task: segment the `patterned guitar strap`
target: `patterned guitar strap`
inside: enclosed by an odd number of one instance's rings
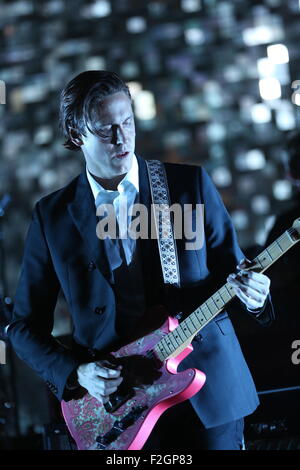
[[[170,200],[169,191],[165,169],[163,163],[157,160],[148,160],[146,163],[149,177],[152,200],[152,214],[154,217],[155,227],[164,282],[166,286],[172,285],[180,288],[180,275],[179,270],[177,250],[174,238],[173,228],[170,216]]]

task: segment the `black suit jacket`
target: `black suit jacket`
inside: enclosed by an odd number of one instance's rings
[[[106,256],[103,242],[97,238],[94,199],[84,171],[65,187],[43,198],[36,204],[27,236],[20,277],[15,297],[13,319],[8,329],[8,335],[18,355],[40,375],[59,399],[67,398],[66,380],[79,364],[93,359],[97,351],[114,350],[123,338],[120,328],[113,276]],[[185,250],[185,239],[177,240],[177,246],[181,279],[181,288],[164,291],[157,245],[157,240],[140,240],[146,301],[148,306],[158,303],[166,304],[173,314],[180,310],[187,313],[204,301],[225,282],[228,274],[235,271],[237,263],[243,256],[230,218],[211,180],[203,168],[185,165],[165,164],[170,193],[171,203],[188,204],[204,204],[205,238],[203,248],[195,250]],[[207,377],[205,386],[191,401],[197,413],[206,427],[216,426],[252,413],[258,403],[256,390],[227,312],[223,312],[204,328],[193,343],[194,351],[180,364],[180,369],[192,366],[203,370]],[[74,349],[65,349],[51,336],[54,308],[61,288],[72,315]],[[140,202],[148,206],[152,203],[145,161],[138,156],[140,193]],[[258,320],[266,326],[273,319],[273,308],[269,298]],[[229,309],[239,314],[246,310],[237,299]]]

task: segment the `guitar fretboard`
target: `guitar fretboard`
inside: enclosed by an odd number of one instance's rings
[[[226,283],[219,289],[205,302],[194,311],[171,332],[164,336],[157,344],[154,349],[156,354],[161,361],[175,356],[189,344],[190,344],[195,335],[215,317],[219,314],[236,295],[233,287],[230,283]],[[263,272],[268,268],[284,254],[294,245],[299,241],[299,235],[297,230],[292,227],[286,231],[253,260],[253,264],[250,269],[257,272]]]

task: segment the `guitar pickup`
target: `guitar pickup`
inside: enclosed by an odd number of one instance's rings
[[[126,393],[122,393],[122,387],[119,387],[118,391],[114,392],[110,397],[109,401],[108,402],[104,404],[105,409],[108,413],[112,413],[122,406],[123,404],[134,396],[134,390],[132,389],[127,390]]]
[[[119,421],[114,422],[114,427],[117,429],[125,430],[126,429],[135,423],[137,420],[148,407],[149,406],[143,405],[145,406],[139,406],[132,408],[132,410],[124,417]]]

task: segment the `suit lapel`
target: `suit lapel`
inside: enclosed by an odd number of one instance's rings
[[[149,209],[151,202],[151,195],[149,182],[147,168],[146,163],[144,159],[138,156],[137,155],[137,159],[139,167],[139,196],[140,204],[144,204]]]
[[[104,241],[98,238],[96,232],[96,226],[98,222],[96,212],[94,199],[85,173],[84,172],[79,175],[78,183],[74,199],[68,206],[69,212],[75,224],[83,239],[90,257],[97,267],[108,281],[108,282],[113,283],[113,275],[110,269],[104,246]]]

